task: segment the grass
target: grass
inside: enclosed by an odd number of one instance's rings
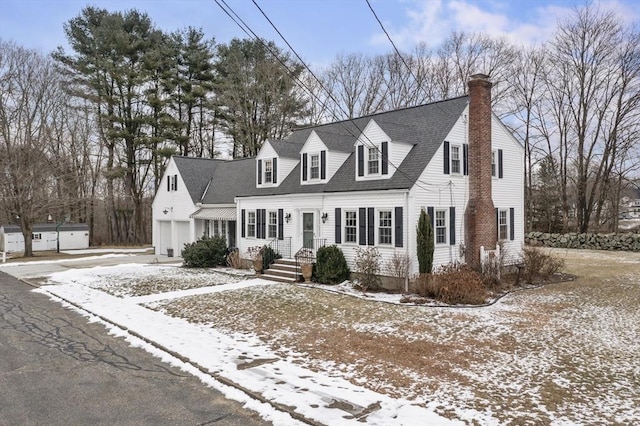
[[[482,418],[504,424],[534,425],[558,422],[597,424],[627,424],[640,415],[640,341],[640,257],[637,253],[555,250],[566,262],[565,272],[576,275],[576,280],[510,294],[494,306],[473,309],[412,307],[387,304],[330,293],[317,289],[280,284],[178,299],[163,303],[159,308],[171,315],[227,331],[257,335],[281,356],[312,369],[345,377],[355,383],[391,395],[426,402],[434,400],[441,402],[440,413],[466,420]]]

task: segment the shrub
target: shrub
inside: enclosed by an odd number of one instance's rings
[[[332,245],[319,248],[316,255],[316,272],[315,277],[318,282],[328,284],[337,284],[349,279],[350,271],[343,253],[341,249],[335,245]]]
[[[271,264],[277,259],[278,259],[282,258],[281,254],[269,246],[265,245],[262,249],[263,267],[263,269],[268,269]]]
[[[246,269],[246,264],[245,260],[241,256],[239,250],[236,248],[230,252],[226,257],[226,264],[230,267],[236,269]]]
[[[564,267],[564,260],[553,255],[549,252],[545,252],[539,248],[531,247],[525,247],[523,251],[524,277],[527,282],[532,283],[537,279],[548,280],[550,276],[554,274]]]
[[[197,267],[201,268],[210,267],[214,267],[225,263],[226,241],[223,237],[215,236],[217,237],[204,237],[193,243],[186,244],[182,253],[183,261],[183,265],[186,267]]]
[[[373,247],[361,248],[361,247],[356,248],[355,268],[359,279],[359,286],[361,291],[365,292],[368,290],[378,290],[381,283],[380,277],[378,275],[380,271],[380,254],[377,248]]]
[[[449,264],[441,267],[433,274],[420,274],[416,280],[416,284],[419,294],[424,297],[430,297],[441,302],[452,305],[459,304],[465,304],[476,305],[485,303],[488,295],[483,283],[481,275],[468,266],[461,264]]]
[[[417,227],[417,254],[419,265],[419,273],[431,273],[433,265],[434,241],[433,229],[431,225],[431,219],[424,209],[422,209],[420,215]]]
[[[395,251],[393,255],[385,265],[385,272],[396,279],[396,284],[398,288],[400,288],[409,274],[410,269],[411,265],[411,259],[408,255],[396,252]]]

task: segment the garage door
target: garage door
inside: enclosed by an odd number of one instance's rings
[[[167,249],[171,247],[171,221],[159,221],[159,250],[158,254],[167,255]]]
[[[192,239],[190,233],[190,222],[186,221],[174,221],[176,227],[177,247],[175,247],[174,251],[177,255],[181,255],[181,253],[184,248],[184,244],[192,242]]]

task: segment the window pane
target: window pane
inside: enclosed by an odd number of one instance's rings
[[[345,242],[349,242],[354,243],[357,241],[357,217],[355,211],[346,211],[345,214]]]
[[[313,179],[318,179],[319,177],[319,155],[315,154],[317,155],[311,155],[310,168],[310,178]]]
[[[491,164],[492,176],[496,177],[496,152],[494,151],[492,151],[492,155],[491,159],[492,163]]]
[[[447,233],[446,218],[446,210],[436,210],[435,215],[435,225],[436,243],[447,243],[446,237]]]
[[[460,166],[459,147],[457,146],[452,146],[451,149],[451,172],[454,173],[460,173]]]
[[[265,164],[264,178],[264,182],[267,183],[271,183],[272,181],[272,160],[265,160],[264,164]]]
[[[219,236],[219,222],[216,220],[214,220],[213,223],[213,235],[215,236]]]
[[[500,210],[499,213],[499,234],[498,238],[501,240],[506,240],[507,238],[508,233],[507,216],[507,211],[505,210]]]
[[[247,229],[247,235],[250,237],[255,237],[255,212],[248,212]]]
[[[379,171],[378,151],[377,148],[369,148],[368,153],[368,173],[371,174],[377,174]]]
[[[392,220],[391,211],[379,211],[379,244],[392,244],[392,231],[391,226]]]
[[[276,238],[277,234],[277,212],[273,211],[269,211],[269,216],[268,237],[270,238]]]

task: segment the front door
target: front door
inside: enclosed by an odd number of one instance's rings
[[[314,231],[314,213],[303,213],[303,247],[313,249]]]

